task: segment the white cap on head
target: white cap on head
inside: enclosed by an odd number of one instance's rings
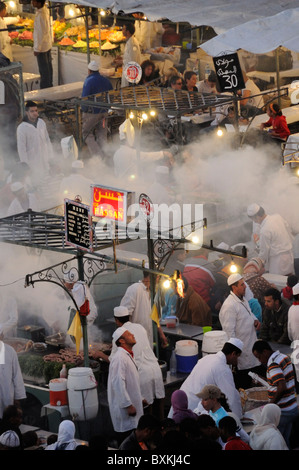
[[[254,203],[252,204],[247,207],[247,213],[248,217],[252,217],[256,215],[260,209],[260,206],[258,204]]]
[[[116,329],[113,334],[112,337],[115,342],[127,331],[127,329],[123,327],[120,327]]]
[[[14,448],[15,447],[19,447],[20,445],[20,441],[18,436],[15,431],[9,430],[0,435],[0,443],[5,446],[8,447]]]
[[[295,284],[297,285],[294,285],[292,289],[293,295],[298,295],[299,293],[299,283]]]
[[[243,342],[237,338],[230,338],[227,342],[233,345],[242,351],[243,349]]]
[[[123,306],[118,306],[114,308],[114,316],[117,317],[124,317],[129,315],[129,311],[128,311],[127,307]]]
[[[13,183],[12,183],[10,187],[11,187],[11,191],[13,192],[17,192],[25,187],[24,186],[21,182],[15,182]]]
[[[99,69],[99,64],[95,61],[94,60],[92,61],[88,64],[88,69],[92,71],[98,71]]]
[[[244,277],[239,273],[235,273],[231,275],[230,275],[227,280],[228,287],[229,286],[230,286],[235,283],[242,279]]]

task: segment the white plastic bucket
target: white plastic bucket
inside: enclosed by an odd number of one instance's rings
[[[58,379],[54,379],[50,380],[49,385],[50,405],[55,406],[60,406],[67,405],[68,401],[67,390],[67,379],[63,378],[56,378]]]
[[[196,364],[198,360],[198,342],[191,340],[181,340],[176,342],[175,350],[177,362],[177,372],[186,373],[191,372],[193,368]]]
[[[221,350],[223,346],[228,339],[227,335],[224,331],[220,330],[214,330],[206,332],[203,336],[202,347],[202,356],[204,356],[208,354],[212,354],[216,353]]]
[[[70,415],[76,420],[81,421],[93,419],[97,416],[98,410],[98,402],[97,383],[91,368],[85,367],[77,367],[69,369],[67,382],[68,396]]]

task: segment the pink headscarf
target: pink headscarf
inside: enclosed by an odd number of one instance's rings
[[[187,418],[197,419],[197,416],[192,410],[188,409],[188,398],[186,394],[183,390],[177,390],[172,393],[171,398],[171,402],[173,409],[173,419],[177,425],[178,424],[184,419]]]

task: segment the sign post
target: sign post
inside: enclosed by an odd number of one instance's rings
[[[77,200],[73,200],[65,199],[65,230],[66,244],[73,246],[79,249],[78,264],[79,280],[84,282],[84,274],[82,254],[83,251],[92,252],[92,220],[90,214],[90,210],[89,206],[83,204]],[[83,337],[84,361],[85,368],[89,365],[88,347],[87,321],[85,316],[80,315]]]
[[[82,250],[92,252],[92,222],[90,214],[90,207],[80,202],[67,199],[65,199],[65,228],[66,244],[76,247]]]
[[[242,71],[237,53],[233,53],[215,57],[213,57],[213,60],[218,81],[221,92],[231,92],[236,96],[238,90],[245,88],[245,85]],[[235,118],[237,127],[238,125],[239,108],[236,105],[235,114]]]
[[[151,237],[150,229],[150,225],[152,220],[154,216],[154,207],[152,202],[149,196],[143,193],[141,193],[139,197],[139,206],[146,220],[147,226],[147,243],[149,264],[150,274],[150,284],[151,304],[152,307],[154,303],[155,291],[155,275],[151,272],[155,270],[154,257],[154,252],[153,241]],[[158,342],[157,325],[153,320],[153,332],[154,340],[156,344],[157,357],[159,358],[159,346]]]
[[[234,92],[241,89],[245,87],[242,70],[239,62],[238,53],[234,53],[215,57],[213,57],[213,60],[218,81],[221,92]]]

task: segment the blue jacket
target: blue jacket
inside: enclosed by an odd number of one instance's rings
[[[110,81],[106,77],[102,76],[99,72],[93,72],[87,76],[83,84],[82,97],[85,97],[99,93],[107,91],[114,89],[113,88]],[[82,106],[82,112],[90,112],[96,114],[101,112],[105,112],[105,109],[96,108],[92,107],[88,108],[88,106]]]

